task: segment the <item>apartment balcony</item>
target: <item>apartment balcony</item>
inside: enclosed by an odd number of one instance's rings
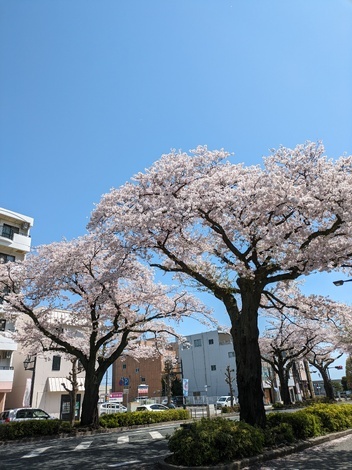
[[[12,391],[13,382],[14,376],[14,371],[13,367],[7,366],[0,366],[0,393],[3,392],[7,393]]]
[[[0,246],[5,246],[11,249],[12,250],[18,251],[23,253],[27,253],[30,251],[31,245],[31,237],[24,235],[16,233],[13,234],[11,239],[7,236],[4,236],[4,234],[0,232]]]

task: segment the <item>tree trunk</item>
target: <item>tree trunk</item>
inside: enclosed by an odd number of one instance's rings
[[[291,395],[290,395],[288,383],[289,379],[289,375],[286,371],[281,368],[278,369],[278,373],[280,384],[280,390],[281,398],[284,404],[286,405],[290,405],[292,404]]]
[[[71,412],[70,421],[72,426],[74,426],[75,422],[76,406],[77,395],[78,391],[77,374],[77,364],[78,360],[76,357],[72,362],[72,370],[71,374],[72,382],[71,380],[72,389],[70,393],[70,398],[71,406],[70,410]]]
[[[260,427],[265,427],[266,421],[266,417],[264,405],[264,397],[262,385],[262,378],[261,357],[258,340],[259,332],[257,323],[258,319],[258,312],[260,297],[260,292],[255,293],[255,287],[252,282],[239,278],[238,283],[241,289],[242,303],[241,313],[236,306],[235,299],[228,297],[224,299],[227,310],[231,320],[231,331],[236,358],[237,374],[238,397],[240,406],[240,419],[251,425],[256,425]]]
[[[323,379],[326,396],[329,400],[335,400],[334,394],[334,390],[332,384],[332,383],[325,368],[321,368],[321,370],[317,369],[319,370],[321,374]]]
[[[99,427],[99,418],[98,411],[97,407],[99,399],[99,389],[102,377],[99,381],[98,375],[94,367],[88,367],[85,371],[85,391],[83,400],[82,405],[82,411],[80,424],[83,426],[89,426],[95,428]]]

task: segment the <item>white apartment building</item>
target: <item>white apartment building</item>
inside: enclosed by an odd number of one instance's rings
[[[231,334],[216,330],[192,335],[186,337],[188,344],[180,347],[179,355],[182,362],[183,378],[188,380],[188,394],[190,401],[192,396],[194,401],[204,401],[205,396],[209,403],[215,401],[217,397],[224,395],[229,395],[229,386],[225,381],[227,368],[229,367],[231,377],[235,380],[236,374],[236,369],[235,356]],[[238,394],[236,380],[232,381],[235,399]]]
[[[225,379],[230,369],[230,379],[234,379],[232,383],[234,396],[237,401],[238,391],[236,377],[236,368],[235,355],[231,334],[216,330],[187,336],[187,345],[180,345],[179,355],[182,362],[183,378],[188,380],[188,402],[193,403],[213,403],[220,395],[230,395],[229,385]],[[279,383],[278,378],[268,363],[262,362],[262,383],[264,404],[274,403],[281,400]],[[301,360],[295,366],[295,371],[299,369],[299,374],[290,375],[289,388],[292,401],[301,401],[303,397],[308,396],[308,380]]]
[[[33,225],[33,218],[20,214],[4,208],[0,208],[0,262],[4,263],[19,260],[23,260],[26,254],[30,251],[31,245],[30,230]],[[6,395],[12,390],[14,377],[13,357],[13,353],[17,348],[17,344],[12,338],[14,330],[14,324],[4,318],[1,312],[1,297],[0,299],[0,412],[4,409]]]

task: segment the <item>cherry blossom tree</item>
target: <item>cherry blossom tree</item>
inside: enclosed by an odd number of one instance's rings
[[[335,344],[324,343],[320,343],[322,344],[315,345],[307,355],[308,362],[318,370],[323,380],[326,395],[329,400],[334,400],[334,388],[330,376],[329,369],[335,361],[341,357],[343,353],[337,353]]]
[[[334,161],[325,157],[323,145],[308,142],[293,149],[281,147],[264,160],[263,167],[230,163],[229,154],[223,150],[213,152],[201,146],[189,154],[175,151],[163,156],[149,169],[136,175],[133,180],[103,196],[92,215],[89,228],[100,236],[113,239],[116,234],[136,249],[145,260],[165,272],[173,273],[178,280],[209,292],[222,302],[229,316],[237,365],[237,374],[241,419],[251,424],[265,425],[261,370],[261,358],[258,341],[258,311],[264,291],[279,281],[292,280],[316,271],[330,270],[343,264],[351,254],[351,173],[352,157],[343,156]]]
[[[107,250],[102,240],[92,235],[87,235],[81,238],[40,247],[22,262],[13,262],[0,265],[0,289],[2,293],[3,307],[8,315],[16,315],[25,326],[19,330],[18,340],[29,352],[56,351],[77,359],[85,370],[85,391],[82,406],[81,425],[98,426],[97,407],[100,383],[109,366],[122,354],[143,357],[154,355],[161,351],[170,335],[177,335],[169,321],[178,322],[185,316],[199,315],[200,322],[208,316],[207,310],[189,294],[184,292],[175,292],[173,288],[154,282],[152,270],[139,262],[130,250],[117,239],[113,245],[113,251]],[[155,339],[153,348],[142,347],[140,341],[142,334]]]
[[[347,305],[334,301],[327,297],[315,295],[305,296],[299,289],[299,283],[293,281],[282,283],[278,283],[275,289],[266,293],[266,302],[262,307],[268,323],[260,342],[263,359],[272,365],[280,380],[282,398],[285,404],[290,404],[291,400],[288,387],[289,373],[295,361],[304,358],[321,373],[328,398],[333,399],[334,393],[328,369],[335,360],[343,354],[336,352],[342,349],[341,332],[345,327],[344,320],[352,316],[352,308]],[[338,354],[337,358],[333,358],[334,353]]]
[[[280,393],[282,401],[286,405],[290,405],[292,402],[289,390],[289,380],[291,376],[291,372],[296,361],[300,360],[308,350],[311,338],[315,336],[314,331],[306,329],[294,323],[292,323],[283,316],[274,321],[269,322],[271,327],[264,331],[263,335],[259,341],[263,360],[269,364],[278,376],[280,384]]]

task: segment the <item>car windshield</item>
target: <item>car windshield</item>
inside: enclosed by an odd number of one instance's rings
[[[49,416],[45,411],[38,409],[34,410],[33,411],[33,417],[36,418],[45,418]]]

